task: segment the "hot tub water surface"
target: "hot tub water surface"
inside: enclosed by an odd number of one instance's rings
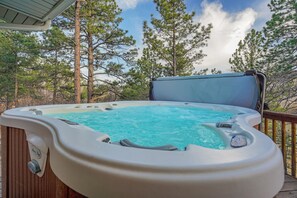
[[[115,108],[111,110],[104,111],[74,112],[70,113],[48,114],[47,116],[69,120],[89,127],[97,131],[108,134],[110,137],[112,142],[116,142],[124,139],[128,139],[134,143],[144,146],[157,146],[169,144],[176,146],[182,151],[189,144],[194,144],[208,148],[221,149],[225,149],[225,144],[219,133],[213,129],[202,124],[205,123],[213,123],[226,121],[232,118],[235,114],[224,111],[217,111],[209,109],[193,107],[175,106],[130,106],[132,107]]]

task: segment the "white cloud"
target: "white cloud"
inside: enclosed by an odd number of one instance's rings
[[[145,1],[147,0],[116,0],[119,7],[124,10],[130,9],[134,9],[137,5],[137,4]]]
[[[204,49],[204,53],[207,55],[201,65],[196,66],[197,71],[198,70],[206,68],[216,68],[225,72],[230,71],[230,65],[228,61],[232,54],[235,50],[239,41],[244,38],[247,33],[252,27],[256,20],[257,16],[257,12],[250,8],[246,8],[245,10],[235,13],[229,13],[223,10],[222,4],[217,2],[213,3],[209,3],[205,1],[202,3],[203,13],[195,19],[203,24],[207,24],[212,23],[213,27],[208,44],[208,46]]]
[[[257,30],[261,30],[267,21],[271,19],[272,14],[268,6],[268,5],[270,2],[270,0],[264,0],[259,2],[253,6],[258,15],[257,17],[257,21],[255,23],[253,28],[255,28]]]

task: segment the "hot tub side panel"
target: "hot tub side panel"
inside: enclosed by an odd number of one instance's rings
[[[78,198],[85,197],[71,189],[59,180],[56,176],[51,169],[49,162],[49,155],[47,160],[45,172],[43,176],[39,177],[31,173],[27,167],[27,163],[30,161],[30,157],[28,148],[28,144],[26,140],[26,135],[24,130],[10,127],[1,126],[1,160],[2,164],[1,168],[2,178],[2,197],[40,197],[47,198],[58,197],[76,197]]]

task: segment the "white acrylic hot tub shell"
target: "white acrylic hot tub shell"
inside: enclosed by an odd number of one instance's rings
[[[260,122],[260,115],[255,111],[249,109],[231,106],[207,104],[151,101],[121,102],[73,105],[64,105],[29,107],[10,110],[1,115],[0,124],[6,126],[25,129],[26,133],[41,138],[45,146],[43,150],[49,148],[51,167],[56,176],[67,185],[78,192],[89,197],[152,197],[156,198],[169,197],[190,197],[267,198],[272,198],[281,188],[284,181],[284,172],[282,156],[280,151],[270,138],[252,127]],[[244,114],[236,116],[234,120],[239,130],[244,132],[252,141],[248,146],[242,148],[221,150],[210,149],[194,145],[189,145],[187,151],[160,151],[130,148],[99,142],[107,136],[100,133],[95,133],[87,127],[75,126],[70,126],[63,122],[52,118],[36,115],[28,110],[35,108],[45,113],[103,109],[107,107],[113,107],[112,103],[118,105],[114,108],[135,105],[187,105],[229,111]]]

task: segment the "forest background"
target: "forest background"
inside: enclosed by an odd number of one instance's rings
[[[125,21],[122,17],[122,11],[115,0],[103,0],[99,1],[91,0],[78,0],[75,4],[54,20],[51,29],[45,32],[25,32],[0,30],[0,112],[10,108],[30,105],[111,101],[118,100],[148,100],[149,90],[149,84],[152,79],[163,76],[205,75],[211,73],[221,73],[221,68],[208,67],[212,69],[203,68],[203,61],[208,55],[205,50],[208,44],[213,28],[212,22],[204,25],[194,20],[198,13],[189,12],[183,0],[153,0],[157,14],[152,14],[149,20],[143,22],[143,30],[142,49],[137,48],[136,40],[120,25]],[[260,30],[251,29],[238,44],[237,48],[229,58],[230,70],[234,72],[242,72],[253,69],[266,73],[268,79],[266,100],[271,110],[297,113],[297,2],[293,0],[271,0],[268,6],[271,13],[271,17]]]

